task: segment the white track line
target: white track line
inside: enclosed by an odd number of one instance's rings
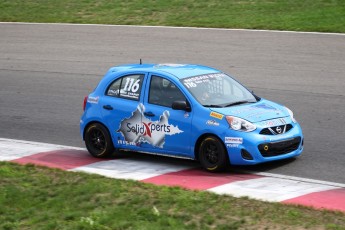
[[[338,33],[320,32],[316,32],[294,31],[272,30],[266,30],[244,29],[240,29],[222,28],[218,28],[196,27],[187,27],[165,26],[156,26],[134,25],[121,25],[99,24],[85,24],[63,23],[40,23],[20,22],[0,22],[0,24],[18,24],[27,25],[25,24],[32,25],[56,25],[77,26],[89,26],[110,27],[122,27],[153,28],[159,28],[174,29],[178,29],[199,30],[204,30],[225,31],[239,31],[258,32],[262,32],[283,33],[288,33],[305,34],[326,35],[336,35],[345,36],[345,33]]]

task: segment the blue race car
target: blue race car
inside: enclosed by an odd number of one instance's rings
[[[90,154],[95,157],[107,157],[117,150],[125,150],[198,160],[207,171],[219,171],[224,169],[229,163],[235,165],[249,165],[295,157],[300,155],[303,149],[303,136],[301,128],[295,119],[291,110],[279,104],[258,97],[228,75],[210,67],[195,65],[169,64],[130,64],[110,68],[93,92],[84,99],[84,112],[80,121],[80,132]]]

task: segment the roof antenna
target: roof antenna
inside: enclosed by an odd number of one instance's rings
[[[140,65],[142,65],[142,59],[140,57]]]

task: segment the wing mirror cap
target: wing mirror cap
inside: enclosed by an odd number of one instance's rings
[[[190,107],[189,103],[188,103],[185,101],[174,101],[172,104],[172,109],[177,110],[183,110],[189,112],[191,111],[191,107]]]

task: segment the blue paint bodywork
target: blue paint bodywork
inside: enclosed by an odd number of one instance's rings
[[[303,150],[303,134],[300,126],[294,119],[286,107],[262,98],[256,102],[221,108],[204,106],[198,102],[181,81],[187,77],[210,74],[222,73],[218,70],[200,65],[179,65],[131,64],[110,68],[93,92],[88,96],[85,111],[80,120],[80,131],[83,138],[86,127],[93,122],[98,122],[104,125],[109,131],[115,148],[195,159],[197,155],[198,146],[203,137],[210,135],[216,136],[225,145],[231,164],[236,165],[249,165],[299,156]],[[186,98],[192,111],[175,110],[170,107],[161,106],[149,103],[149,87],[152,76],[158,76],[173,82]],[[136,74],[143,75],[138,100],[131,100],[106,95],[109,85],[117,79],[124,76]],[[255,130],[248,132],[238,131],[231,128],[226,116],[232,116],[244,119],[256,126]],[[277,127],[289,129],[278,134]],[[107,110],[102,107],[110,104],[114,110]],[[144,114],[154,114],[149,116]]]

